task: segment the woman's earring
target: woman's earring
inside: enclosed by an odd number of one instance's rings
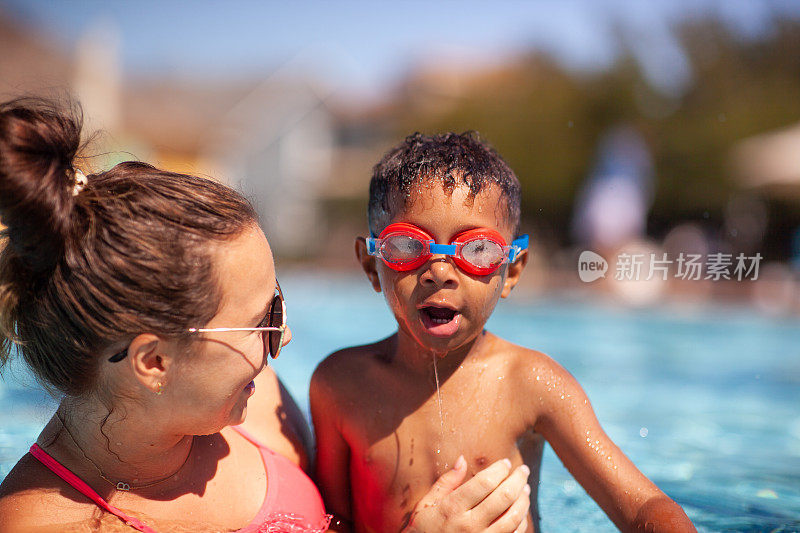
[[[161,382],[158,382],[157,385],[156,393],[157,395],[161,395],[163,392],[163,386]]]

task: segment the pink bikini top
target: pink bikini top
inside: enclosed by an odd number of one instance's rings
[[[254,520],[236,533],[320,533],[327,530],[331,517],[326,514],[321,496],[313,483],[299,467],[284,457],[267,448],[241,427],[233,426],[235,430],[254,445],[259,448],[268,478],[268,485],[263,503]],[[118,517],[134,529],[147,533],[157,533],[154,529],[148,526],[138,519],[130,516],[107,502],[81,479],[34,443],[29,452],[45,466],[104,510]]]

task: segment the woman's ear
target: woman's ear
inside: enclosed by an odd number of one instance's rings
[[[147,333],[136,336],[128,347],[128,357],[136,378],[142,385],[155,393],[160,394],[167,381],[167,375],[174,361],[171,355],[176,348],[172,346],[167,346],[164,340],[154,334]]]
[[[381,292],[381,288],[376,266],[376,257],[369,254],[367,250],[366,240],[362,237],[357,237],[355,243],[355,250],[356,256],[374,289],[377,292]]]
[[[509,296],[512,290],[519,280],[522,272],[526,265],[529,257],[528,250],[522,250],[514,263],[509,264],[502,292],[500,297],[505,298]]]

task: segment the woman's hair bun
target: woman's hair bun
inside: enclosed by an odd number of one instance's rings
[[[73,161],[80,147],[82,117],[78,107],[67,110],[48,100],[25,98],[0,104],[0,220],[6,227],[4,233],[9,239],[8,244],[21,262],[35,274],[53,267],[61,256],[70,231],[73,207],[75,203],[72,192],[75,180]]]

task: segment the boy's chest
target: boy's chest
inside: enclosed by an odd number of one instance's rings
[[[537,479],[541,452],[541,439],[530,430],[525,414],[516,409],[512,392],[501,383],[471,380],[468,386],[442,386],[440,394],[430,393],[421,399],[417,395],[388,390],[374,395],[373,401],[361,406],[349,431],[348,440],[351,450],[351,486],[356,523],[372,525],[366,529],[395,530],[441,474],[452,468],[459,455],[463,455],[468,462],[468,478],[497,460],[508,458],[516,465],[526,462],[533,472],[532,478]]]

